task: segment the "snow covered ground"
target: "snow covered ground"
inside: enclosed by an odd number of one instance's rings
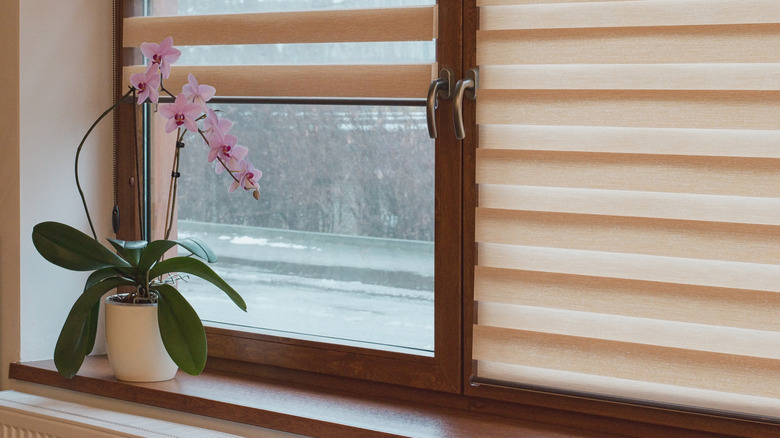
[[[336,343],[341,339],[429,351],[433,351],[433,243],[332,235],[179,221],[179,237],[197,236],[207,241],[221,259],[211,267],[237,290],[247,302],[248,313],[239,311],[222,292],[202,280],[190,277],[187,282],[179,282],[179,288],[195,308],[203,320],[255,328],[275,330],[296,334],[323,336]]]

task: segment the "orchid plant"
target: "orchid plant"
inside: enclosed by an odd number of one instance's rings
[[[46,260],[66,269],[78,271],[93,271],[67,317],[55,347],[54,362],[59,372],[69,379],[79,371],[85,357],[94,347],[100,302],[104,294],[118,287],[129,287],[130,292],[119,295],[124,302],[157,302],[160,333],[166,349],[175,363],[188,374],[198,375],[205,366],[207,351],[205,331],[197,313],[173,285],[182,274],[197,276],[211,283],[224,292],[241,309],[246,311],[246,305],[242,297],[203,261],[217,262],[216,254],[202,240],[194,238],[169,240],[174,216],[179,158],[186,132],[194,133],[204,141],[208,151],[207,161],[214,164],[216,173],[227,173],[231,178],[229,193],[239,188],[252,192],[254,198],[259,199],[258,181],[262,174],[247,160],[248,148],[237,144],[238,138],[230,133],[233,123],[206,105],[216,94],[215,87],[200,84],[191,73],[181,92],[175,96],[164,87],[163,80],[169,78],[172,64],[176,62],[182,53],[173,46],[173,39],[169,36],[160,43],[143,43],[140,50],[149,61],[145,72],[131,74],[129,91],[97,119],[86,133],[76,151],[75,167],[76,183],[93,237],[70,226],[56,222],[43,222],[34,227],[32,237],[35,247]],[[176,132],[173,167],[167,209],[164,239],[149,242],[107,239],[114,251],[99,243],[78,177],[79,156],[86,140],[96,125],[119,105],[132,99],[139,105],[147,102],[158,103],[162,92],[174,102],[158,104],[159,113],[167,119],[165,132]],[[191,254],[165,259],[165,253],[176,245],[186,249]]]

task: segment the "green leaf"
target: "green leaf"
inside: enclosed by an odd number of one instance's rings
[[[143,250],[147,245],[147,241],[126,241],[108,238],[108,240],[117,251],[119,255],[129,262],[133,267],[137,267]]]
[[[171,248],[176,245],[175,241],[167,240],[156,240],[149,243],[142,253],[138,266],[138,271],[141,273],[145,273]]]
[[[133,279],[132,273],[120,268],[108,267],[109,268],[104,268],[94,271],[88,278],[85,285],[85,290],[94,285],[108,278],[115,277],[123,277],[129,280]]]
[[[186,257],[176,257],[162,261],[153,267],[150,272],[150,278],[155,278],[164,274],[176,272],[192,274],[212,283],[220,289],[224,291],[239,308],[246,311],[246,304],[240,295],[217,274],[203,262],[197,259]]]
[[[176,240],[175,242],[189,251],[194,255],[210,263],[217,262],[218,258],[205,241],[198,238],[192,237]]]
[[[192,375],[197,375],[201,373],[205,366],[207,355],[207,343],[205,331],[201,321],[196,312],[186,300],[173,286],[166,284],[156,285],[154,289],[159,295],[158,304],[158,323],[163,343],[168,353],[176,364],[184,371]]]
[[[109,278],[86,289],[73,305],[58,338],[54,353],[54,362],[60,374],[67,378],[71,378],[78,372],[86,355],[90,353],[94,345],[97,326],[100,299],[106,292],[119,286],[132,285],[131,281],[119,278]]]
[[[210,262],[217,262],[217,256],[203,240],[195,238],[186,238],[178,240],[157,240],[150,242],[142,254],[138,266],[139,272],[146,272],[171,248],[176,245],[179,245],[191,252],[194,255]]]
[[[36,225],[33,230],[32,238],[34,245],[40,254],[51,263],[69,270],[82,271],[96,270],[102,268],[111,266],[120,267],[131,267],[126,261],[92,238],[80,231],[67,225],[55,222],[44,222]]]

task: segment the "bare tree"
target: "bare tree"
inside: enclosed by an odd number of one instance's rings
[[[183,159],[179,206],[180,219],[285,229],[414,240],[433,241],[434,190],[434,144],[427,138],[421,110],[416,108],[297,105],[223,105],[223,116],[235,121],[234,129],[240,143],[250,148],[250,156],[255,166],[263,171],[260,202],[250,202],[244,196],[226,195],[229,179],[215,174],[213,167],[204,164],[205,149],[196,138],[191,138],[192,147],[186,147]]]

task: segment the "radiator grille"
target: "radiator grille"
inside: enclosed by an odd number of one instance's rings
[[[40,433],[29,429],[11,426],[3,424],[0,428],[0,436],[4,438],[56,438],[56,436],[50,434]]]
[[[0,395],[0,438],[99,438],[122,437],[179,438],[237,438],[235,435],[154,419],[145,418],[133,415],[93,408],[86,406],[13,391],[2,391]]]

